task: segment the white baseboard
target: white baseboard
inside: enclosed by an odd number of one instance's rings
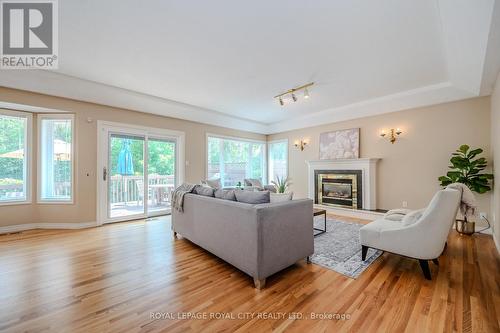
[[[80,229],[94,227],[100,225],[96,222],[82,222],[80,223],[35,223],[15,225],[0,227],[0,234],[12,233],[29,230],[38,229]]]
[[[384,213],[372,211],[364,210],[359,210],[344,208],[340,208],[322,205],[315,204],[313,208],[325,209],[329,213],[337,215],[368,220],[373,220],[383,217]]]

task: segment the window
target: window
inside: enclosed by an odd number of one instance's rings
[[[257,141],[253,141],[242,139],[221,137],[209,135],[207,138],[207,178],[220,178],[223,187],[230,186],[234,186],[239,182],[243,183],[244,178],[254,178],[259,179],[266,184],[265,159],[265,143]]]
[[[0,110],[0,204],[25,203],[30,201],[30,184],[31,138],[31,130],[32,118],[31,114],[6,110]]]
[[[275,182],[277,177],[286,178],[288,173],[288,140],[282,140],[278,141],[269,142],[268,147],[268,167],[268,177],[270,181],[274,180]]]
[[[72,202],[73,194],[73,135],[73,115],[39,115],[39,150],[38,169],[39,175],[38,179],[39,185],[38,190],[39,202]]]

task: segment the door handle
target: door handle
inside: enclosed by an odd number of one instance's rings
[[[103,181],[106,181],[107,177],[107,170],[105,166],[103,169]]]

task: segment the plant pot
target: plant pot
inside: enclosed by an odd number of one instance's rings
[[[457,218],[456,223],[456,230],[461,234],[470,235],[474,234],[475,230],[475,222],[468,221],[462,220],[458,220]]]

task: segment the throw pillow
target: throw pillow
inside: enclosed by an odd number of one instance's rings
[[[235,195],[238,202],[253,204],[269,203],[270,201],[270,192],[268,191],[260,191],[256,192],[248,191],[235,191]]]
[[[221,189],[217,189],[214,194],[215,197],[221,199],[233,201],[236,201],[235,190],[229,190]]]
[[[264,188],[264,190],[267,190],[271,192],[272,193],[276,193],[277,191],[276,192],[276,187],[273,185],[265,185]]]
[[[417,222],[422,216],[425,211],[425,207],[424,209],[416,210],[409,213],[403,217],[402,221],[401,221],[404,226],[408,226],[413,224]]]
[[[292,200],[293,196],[293,192],[289,192],[291,193],[270,193],[270,201],[271,203],[280,202],[284,202]]]
[[[251,186],[257,187],[259,188],[263,188],[262,183],[260,179],[249,179],[250,183],[251,181]]]
[[[222,187],[221,184],[220,178],[216,178],[218,179],[211,179],[203,180],[200,182],[204,185],[211,187],[215,189],[218,189]]]
[[[244,179],[245,186],[249,186],[263,188],[262,183],[260,179],[253,179],[249,178],[251,179]]]
[[[384,219],[395,221],[401,221],[405,215],[411,212],[411,210],[402,208],[397,208],[399,209],[394,209],[390,210],[384,215]]]
[[[197,185],[194,190],[194,193],[199,195],[211,197],[214,197],[214,193],[215,189],[210,187],[199,185]]]

